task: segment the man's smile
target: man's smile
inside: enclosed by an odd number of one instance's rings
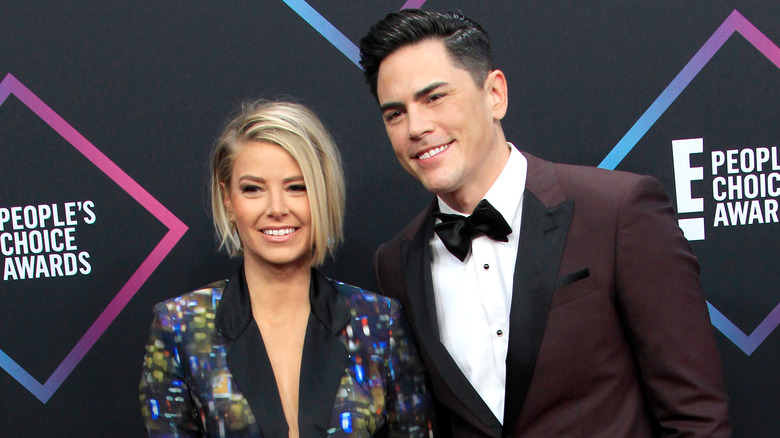
[[[431,158],[448,149],[453,142],[454,141],[450,141],[449,143],[442,145],[434,147],[416,155],[416,156],[412,157],[419,160],[423,160]]]

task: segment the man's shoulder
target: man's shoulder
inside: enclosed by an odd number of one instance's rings
[[[430,221],[435,203],[433,203],[419,213],[392,238],[378,247],[375,253],[374,266],[381,294],[400,299],[404,294],[402,284],[399,280],[404,276],[404,270],[402,260],[403,245],[408,245],[415,240],[418,234],[425,231],[426,223]]]
[[[524,152],[524,155],[528,161],[529,169],[529,173],[534,168],[547,168],[553,171],[557,176],[580,181],[584,180],[601,181],[608,181],[610,180],[631,182],[643,177],[643,175],[624,171],[605,169],[593,166],[573,164],[549,161],[539,158]]]
[[[431,217],[434,203],[430,204],[423,209],[394,236],[388,241],[379,247],[380,252],[384,248],[394,248],[398,246],[401,241],[406,241],[413,240],[415,236]]]
[[[638,185],[643,181],[652,181],[657,183],[654,177],[624,171],[604,169],[592,166],[571,164],[547,161],[524,153],[528,159],[529,167],[529,185],[538,184],[533,178],[554,180],[560,187],[566,197],[574,193],[586,193],[610,195],[616,195]]]

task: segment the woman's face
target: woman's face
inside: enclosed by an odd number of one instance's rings
[[[290,154],[277,145],[264,142],[245,143],[235,158],[228,188],[223,185],[224,205],[236,225],[244,253],[244,260],[247,267],[284,267],[289,265],[310,267],[312,251],[311,216],[308,195],[300,167]]]

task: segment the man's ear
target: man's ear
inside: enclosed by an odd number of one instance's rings
[[[485,83],[485,88],[489,95],[492,112],[494,120],[501,120],[505,116],[508,105],[508,91],[506,79],[504,73],[500,70],[493,70],[487,77]]]

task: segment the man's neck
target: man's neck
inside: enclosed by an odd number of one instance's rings
[[[498,178],[508,161],[510,154],[510,146],[504,141],[503,143],[507,145],[505,148],[499,148],[494,156],[491,164],[487,166],[488,172],[485,178],[482,178],[474,183],[468,183],[458,190],[447,193],[438,194],[439,198],[443,201],[450,207],[459,212],[470,215],[474,210],[479,202],[482,200]]]

